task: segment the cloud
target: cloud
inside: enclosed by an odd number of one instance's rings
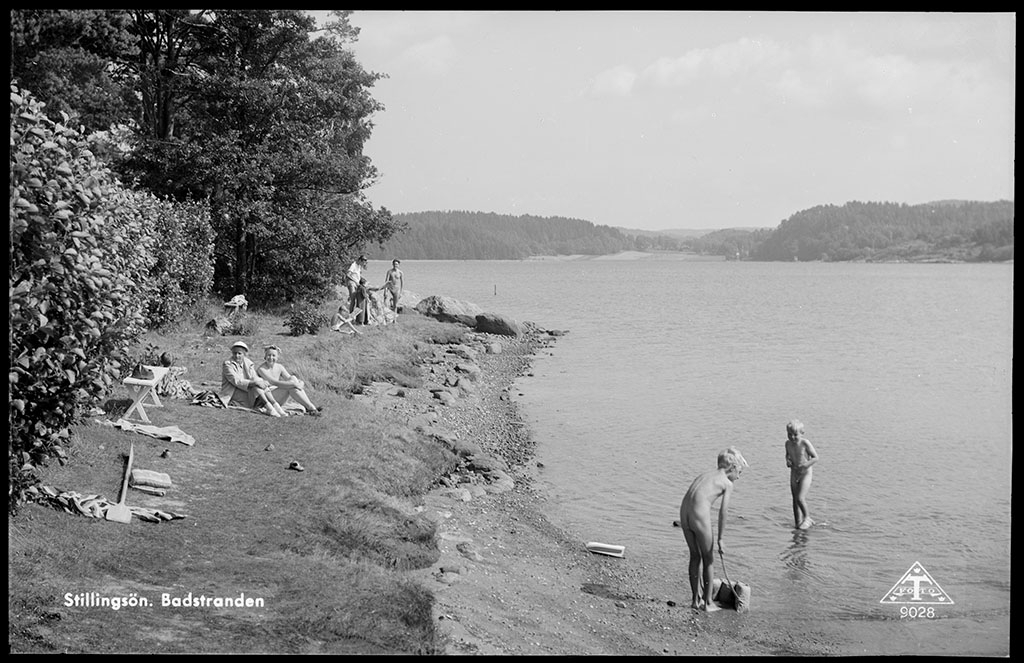
[[[721,103],[733,102],[770,108],[772,101],[782,103],[789,113],[798,109],[831,112],[843,115],[913,114],[920,121],[971,115],[980,117],[1003,112],[992,107],[1012,104],[1013,95],[1010,82],[1000,77],[999,70],[982,61],[974,61],[959,54],[944,54],[931,48],[926,54],[891,42],[873,46],[854,43],[837,32],[810,35],[798,42],[746,37],[708,48],[692,49],[676,57],[661,57],[647,65],[635,79],[628,79],[618,68],[604,73],[607,89],[627,90],[633,93],[684,92],[687,105],[712,98]],[[678,120],[694,114],[676,111],[673,116]]]
[[[799,81],[803,84],[801,99],[877,113],[907,113],[911,108],[916,116],[933,113],[947,117],[964,113],[986,113],[986,107],[1000,99],[1013,100],[1008,81],[1000,81],[997,73],[983,63],[975,62],[961,56],[945,56],[934,51],[926,55],[892,52],[874,53],[858,46],[852,46],[840,36],[811,39],[800,55]],[[780,79],[778,89],[793,89],[793,79]]]
[[[405,64],[415,67],[430,75],[441,76],[449,72],[456,59],[457,51],[451,39],[446,34],[429,40],[411,45],[402,52],[399,59]]]
[[[708,78],[727,78],[777,68],[791,57],[783,46],[771,40],[755,38],[742,38],[736,41],[709,48],[691,50],[676,58],[661,57],[643,70],[642,76],[645,81],[655,87],[666,88],[684,86],[695,81]]]
[[[423,40],[430,36],[441,34],[456,34],[474,29],[483,17],[479,12],[463,11],[440,12],[434,11],[357,10],[356,10],[352,13],[351,22],[361,28],[359,40],[361,45],[372,50],[392,50],[401,45],[412,41]]]
[[[628,67],[620,65],[597,74],[589,87],[590,93],[596,96],[629,96],[638,76]]]

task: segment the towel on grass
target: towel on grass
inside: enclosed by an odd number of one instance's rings
[[[165,439],[181,443],[190,446],[195,445],[195,439],[190,435],[186,433],[176,426],[171,426],[159,427],[151,425],[133,423],[124,419],[119,419],[115,422],[109,420],[94,420],[99,424],[113,427],[128,431],[133,431],[159,439]]]

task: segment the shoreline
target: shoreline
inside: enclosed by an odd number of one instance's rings
[[[608,655],[849,656],[878,655],[876,639],[892,641],[906,635],[902,622],[858,624],[812,619],[791,619],[785,614],[759,610],[757,587],[751,611],[743,614],[727,609],[710,614],[690,609],[684,544],[680,539],[678,564],[669,574],[628,554],[622,559],[587,552],[585,539],[551,520],[550,498],[539,485],[538,450],[547,442],[524,421],[536,419],[521,401],[528,398],[532,369],[540,351],[558,341],[536,336],[519,341],[499,340],[510,347],[497,355],[480,356],[482,375],[477,396],[442,412],[440,424],[458,420],[460,429],[480,439],[484,452],[509,458],[515,487],[506,493],[480,493],[463,502],[442,490],[430,491],[423,503],[423,515],[435,521],[440,558],[430,567],[412,573],[434,595],[433,616],[446,655]],[[928,654],[909,645],[901,654]]]
[[[679,601],[651,595],[645,588],[652,584],[646,569],[627,558],[615,558],[586,552],[584,541],[550,522],[545,512],[548,497],[535,487],[537,440],[522,420],[520,405],[510,393],[519,378],[528,375],[538,351],[556,341],[541,330],[530,329],[522,340],[502,341],[502,353],[480,357],[482,374],[475,397],[440,410],[437,426],[471,432],[485,452],[508,459],[515,487],[506,492],[479,491],[469,499],[458,498],[448,489],[434,489],[424,500],[421,514],[436,523],[440,558],[430,568],[409,572],[434,594],[434,619],[448,655],[768,655],[780,652],[810,653],[803,647],[765,646],[776,639],[769,632],[750,633],[755,624],[742,615],[697,613]],[[737,639],[737,629],[746,633]]]

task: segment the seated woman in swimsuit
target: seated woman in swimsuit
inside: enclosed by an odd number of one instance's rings
[[[314,405],[305,392],[303,381],[288,372],[284,365],[278,362],[280,355],[280,350],[276,345],[265,346],[265,360],[257,369],[258,374],[273,387],[274,398],[281,408],[282,415],[287,416],[283,406],[289,398],[293,399],[305,409],[307,413],[318,416],[323,409]]]

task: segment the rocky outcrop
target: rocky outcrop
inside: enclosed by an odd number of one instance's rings
[[[414,308],[418,312],[444,322],[452,322],[459,323],[483,333],[505,336],[518,337],[523,334],[523,329],[519,322],[508,316],[499,313],[485,312],[476,304],[459,300],[447,296],[433,295],[417,301]]]
[[[482,309],[475,304],[458,300],[445,296],[432,295],[421,300],[415,305],[415,310],[420,313],[434,318],[440,321],[459,323],[471,328],[475,328],[477,316],[483,313]]]
[[[476,330],[480,332],[506,336],[519,337],[522,333],[522,329],[518,322],[510,317],[495,313],[486,312],[476,316]]]

